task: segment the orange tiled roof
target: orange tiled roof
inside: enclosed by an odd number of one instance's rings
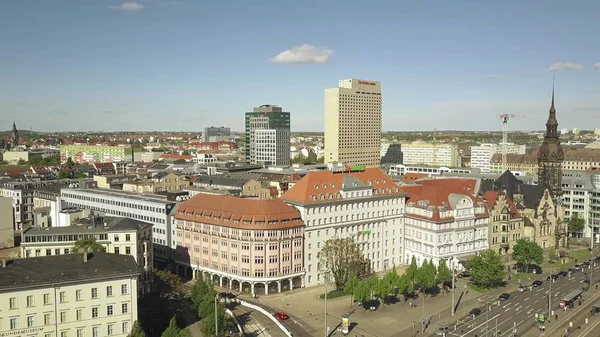
[[[93,163],[93,165],[97,170],[104,169],[114,169],[114,167],[112,163],[96,162],[97,163]]]
[[[415,181],[416,180],[428,177],[428,174],[422,173],[407,173],[401,178],[401,182],[406,184],[407,183],[411,183]]]
[[[364,184],[373,188],[377,193],[377,195],[401,195],[402,192],[394,181],[382,171],[378,168],[367,168],[363,171],[353,172],[343,172],[335,173],[331,171],[310,171],[282,196],[282,198],[293,203],[306,204],[324,202],[328,202],[341,199],[341,195],[338,194],[342,188],[343,178],[349,176],[354,177]],[[317,197],[314,200],[313,196]]]
[[[273,229],[279,229],[299,227],[304,225],[299,212],[279,199],[250,199],[224,195],[199,194],[180,204],[175,213],[175,219],[219,225],[228,227],[253,230],[260,229],[264,230]],[[273,223],[264,222],[266,217]],[[248,220],[251,223],[243,223]],[[261,221],[265,223],[257,223]]]
[[[495,207],[494,206],[498,198],[498,192],[494,191],[488,191],[483,194],[483,198],[489,208]],[[507,202],[509,209],[511,218],[516,218],[520,217],[520,215],[517,208],[515,203],[514,202],[510,197],[506,196]]]

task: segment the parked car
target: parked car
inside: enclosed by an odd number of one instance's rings
[[[470,277],[470,273],[468,271],[464,271],[460,273],[456,276],[459,278],[468,278]]]
[[[581,270],[582,266],[582,265],[578,263],[574,265],[573,269],[576,270]]]
[[[277,312],[275,313],[274,314],[274,315],[278,320],[283,321],[289,319],[289,316],[286,314],[282,312]]]
[[[517,289],[518,292],[524,292],[529,290],[529,287],[524,285],[520,285]]]
[[[560,277],[556,274],[552,274],[548,276],[547,278],[548,282],[550,280],[556,280]]]
[[[542,281],[538,280],[534,281],[532,283],[533,288],[534,287],[540,287],[543,283]]]
[[[449,332],[449,328],[446,326],[445,327],[441,327],[437,330],[436,335],[439,336],[447,336]]]
[[[481,309],[479,308],[473,308],[469,313],[470,316],[477,316],[481,314]]]
[[[510,298],[510,294],[506,293],[504,293],[502,294],[498,297],[499,302],[500,301],[506,301]]]
[[[584,261],[583,264],[584,266],[589,267],[591,263],[589,262],[591,261]]]
[[[565,271],[561,271],[556,274],[560,277],[565,277],[569,274]]]

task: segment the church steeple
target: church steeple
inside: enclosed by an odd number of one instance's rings
[[[542,188],[542,194],[545,190],[549,191],[553,198],[559,198],[562,194],[562,163],[564,159],[564,154],[560,142],[558,130],[558,122],[556,117],[555,100],[555,91],[553,82],[551,105],[547,122],[546,123],[546,130],[543,141],[538,152],[538,183]]]
[[[16,122],[13,120],[13,124],[11,140],[11,146],[12,148],[16,148],[19,144],[18,145],[19,138],[18,131],[16,126]]]

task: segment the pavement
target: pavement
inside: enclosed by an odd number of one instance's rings
[[[287,337],[282,330],[271,320],[263,314],[257,311],[238,305],[232,311],[244,329],[245,336],[252,337]]]

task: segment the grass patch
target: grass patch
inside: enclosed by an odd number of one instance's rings
[[[591,257],[591,252],[590,252],[586,249],[581,249],[579,250],[571,251],[571,258],[564,263],[559,262],[561,261],[555,261],[557,262],[551,264],[549,263],[544,263],[544,268],[546,272],[548,268],[554,268],[570,266],[576,263],[576,259],[578,263],[589,260]]]
[[[327,298],[330,299],[338,298],[343,297],[348,295],[344,293],[343,290],[337,290],[328,291]],[[322,294],[318,296],[320,299],[324,299],[325,298],[324,294]]]
[[[467,285],[470,289],[471,289],[481,293],[485,293],[496,289],[498,288],[486,288],[480,287],[475,284],[471,282],[467,283]]]

